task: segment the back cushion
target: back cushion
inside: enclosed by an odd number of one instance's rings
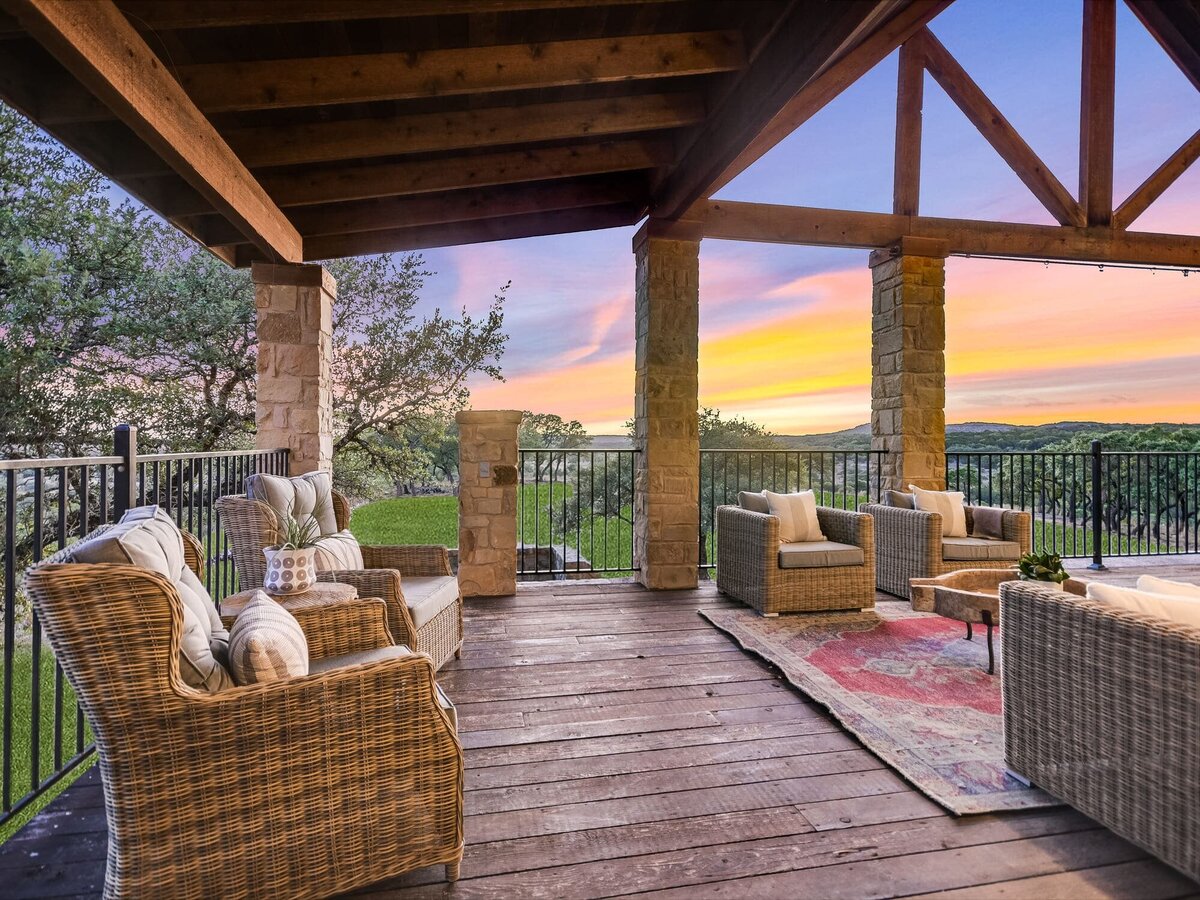
[[[257,474],[249,476],[246,480],[247,497],[267,503],[281,519],[289,517],[304,523],[310,516],[316,519],[322,535],[332,535],[338,531],[332,498],[331,475],[327,472],[315,472],[291,478],[277,475]]]
[[[1086,590],[1087,599],[1143,614],[1194,627],[1200,627],[1200,598],[1155,593],[1095,582],[1088,582]]]
[[[746,510],[760,513],[769,514],[770,510],[766,497],[763,493],[742,491],[738,493],[738,503],[741,508]]]
[[[907,509],[915,509],[915,500],[913,494],[909,493],[892,490],[885,490],[883,498],[883,505],[891,507]]]
[[[197,689],[217,691],[233,685],[227,668],[229,636],[206,589],[185,563],[182,537],[177,526],[167,513],[155,506],[130,509],[118,523],[100,534],[80,542],[71,548],[71,560],[80,563],[108,563],[137,566],[159,574],[172,583],[182,601],[183,613],[183,632],[180,656],[180,672],[185,683]]]

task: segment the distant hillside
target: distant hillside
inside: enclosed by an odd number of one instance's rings
[[[1117,424],[1082,421],[1066,421],[1042,425],[1022,425],[982,422],[954,423],[947,426],[947,449],[952,451],[1023,450],[1036,450],[1080,432],[1113,433],[1143,429],[1150,426],[1139,424]],[[794,448],[853,450],[870,448],[870,423],[837,432],[807,435],[782,435],[778,438],[786,447]],[[1198,429],[1198,425],[1179,423],[1155,423],[1166,429]]]

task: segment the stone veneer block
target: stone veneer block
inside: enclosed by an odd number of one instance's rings
[[[516,590],[517,552],[518,429],[524,413],[513,410],[487,411],[468,410],[456,414],[459,431],[459,554],[458,577],[464,596],[500,596],[514,594]]]
[[[333,453],[332,366],[332,309],[336,294],[336,282],[322,266],[279,264],[254,262],[252,268],[257,313],[258,357],[256,403],[256,446],[263,449],[288,447],[290,474],[331,469]]]
[[[888,451],[882,470],[882,489],[907,491],[909,484],[932,490],[945,490],[945,270],[943,258],[911,255],[893,255],[881,250],[871,255],[872,284],[872,449]]]
[[[641,451],[637,456],[634,485],[634,546],[641,584],[653,589],[695,588],[698,579],[699,453],[698,396],[698,242],[662,239],[640,235],[635,239],[636,287],[635,295],[636,323],[635,439]]]

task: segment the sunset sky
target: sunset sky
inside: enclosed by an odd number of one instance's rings
[[[947,265],[947,420],[1035,423],[1069,419],[1200,422],[1200,275],[952,258]],[[701,247],[700,403],[759,421],[781,434],[838,430],[870,419],[870,280],[866,252],[705,240]],[[425,259],[436,272],[424,303],[483,310],[498,286],[510,278],[504,384],[476,383],[471,403],[478,408],[526,408],[579,419],[594,433],[616,433],[633,410],[633,228],[429,251]],[[1073,0],[958,0],[931,27],[1067,187],[1077,186],[1081,4]],[[890,212],[896,62],[893,55],[717,195],[730,199]],[[1200,96],[1123,4],[1118,4],[1116,191],[1118,203],[1200,126]],[[926,76],[921,210],[922,214],[1052,224],[1048,215],[933,81]],[[1200,164],[1190,171],[1135,223],[1136,230],[1197,233]]]

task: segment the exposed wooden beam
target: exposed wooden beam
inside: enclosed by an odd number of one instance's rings
[[[119,0],[119,6],[140,29],[161,30],[370,19],[404,18],[437,15],[462,15],[644,3],[651,0],[185,0]],[[677,2],[677,0],[653,0],[653,2]]]
[[[537,213],[541,211],[552,211],[619,204],[645,203],[646,183],[641,177],[617,176],[574,181],[565,181],[460,191],[409,198],[389,198],[297,208],[291,212],[291,220],[307,241],[314,237],[386,230]],[[188,222],[212,244],[239,243],[238,235],[217,216],[195,217]]]
[[[1128,6],[1196,88],[1200,91],[1200,9],[1188,0],[1126,0]]]
[[[653,205],[655,214],[669,219],[681,215],[697,198],[707,195],[722,172],[803,85],[829,60],[854,30],[880,6],[878,0],[847,0],[834,4],[808,0],[792,0],[748,67],[721,93],[704,125],[694,131],[679,164],[657,190]]]
[[[1116,0],[1084,0],[1082,52],[1080,128],[1079,199],[1087,225],[1107,225],[1111,223],[1113,210],[1113,167],[1116,21]]]
[[[893,212],[902,215],[917,215],[919,208],[923,95],[924,75],[924,59],[917,44],[906,43],[900,49],[898,69],[896,127],[894,162],[894,185]]]
[[[116,116],[166,160],[168,164],[230,220],[244,236],[268,254],[293,263],[303,258],[300,235],[128,22],[111,0],[77,3],[70,0],[3,0],[3,5],[42,46],[115,112]]]
[[[1200,157],[1200,130],[1198,130],[1139,186],[1120,206],[1114,214],[1112,224],[1121,229],[1127,228],[1172,184]]]
[[[1084,216],[1077,202],[957,61],[927,28],[912,39],[920,41],[926,60],[926,68],[953,101],[1056,220],[1062,224],[1080,226],[1085,224]]]
[[[429,50],[418,54],[390,53],[323,57],[308,59],[280,59],[179,66],[176,75],[197,106],[208,113],[312,106],[544,88],[569,85],[708,74],[739,69],[746,64],[741,37],[738,31],[702,32],[632,36],[526,44]]]
[[[403,161],[362,166],[293,170],[262,170],[258,179],[277,204],[283,208],[397,196],[408,196],[484,187],[650,169],[665,165],[671,161],[671,144],[663,140],[627,140]],[[165,204],[173,217],[201,214],[212,211],[204,199],[193,194]],[[126,186],[153,185],[159,178],[126,179]]]
[[[414,227],[358,234],[317,237],[305,242],[305,249],[312,261],[349,256],[422,249],[515,239],[631,225],[644,215],[644,206],[619,204],[610,206],[538,213],[439,225]],[[239,249],[238,264],[248,264],[249,256]]]
[[[446,152],[486,146],[497,146],[635,133],[680,127],[696,123],[704,119],[704,106],[697,94],[679,93],[564,102],[515,107],[487,108],[455,113],[434,113],[387,119],[356,119],[293,126],[265,127],[227,131],[226,137],[247,165],[254,168],[427,152]]]
[[[944,242],[947,254],[995,256],[1037,260],[1057,260],[1173,266],[1200,268],[1200,237],[1193,236],[1126,232],[1111,228],[1036,225],[979,221],[711,200],[694,206],[682,228],[695,235],[697,219],[703,222],[702,233],[706,238],[789,244],[859,248],[886,248],[905,237]],[[664,236],[670,236],[670,223],[662,226]]]
[[[709,196],[722,188],[802,125],[946,8],[953,0],[917,0],[885,21],[882,25],[807,82],[770,120],[731,161],[705,192]]]

